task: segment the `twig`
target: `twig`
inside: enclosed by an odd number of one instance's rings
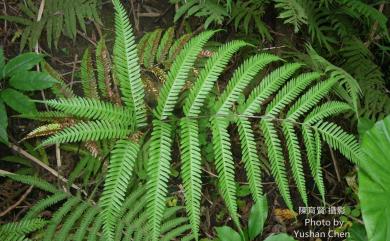
[[[336,175],[338,182],[341,182],[341,178],[338,167],[336,159],[333,151],[330,147],[329,145],[329,148],[330,152],[334,167],[336,174]]]
[[[40,22],[42,17],[45,6],[45,0],[41,0],[40,6],[38,11],[37,20],[35,21]],[[37,39],[37,42],[35,46],[35,51],[38,55],[40,53],[39,48],[39,44]],[[39,91],[41,92],[42,99],[45,101],[46,99],[45,95],[43,90]],[[38,72],[40,71],[40,67],[38,63],[36,66],[36,68]],[[48,106],[45,102],[45,105],[44,103],[46,110],[48,110]]]
[[[69,85],[70,88],[74,87],[73,86],[74,80],[74,76],[76,69],[76,65],[78,57],[78,56],[79,55],[75,54],[73,65],[71,79]]]
[[[368,40],[367,41],[365,44],[368,49],[369,46],[375,38],[375,34],[377,30],[378,26],[378,21],[374,21],[376,22],[374,23],[370,33],[369,36]],[[383,12],[384,8],[384,3],[383,3],[381,4],[380,5],[378,10],[381,14]]]
[[[55,145],[56,151],[56,155],[57,167],[60,172],[62,165],[61,156],[60,149],[60,145],[58,144]]]
[[[151,17],[149,18],[160,17],[161,15],[161,13],[153,12],[149,12],[145,13],[139,13],[138,16],[141,17]]]
[[[77,34],[78,34],[88,41],[89,42],[95,47],[97,46],[95,45],[97,45],[95,41],[94,41],[90,38],[84,33],[79,30],[77,30]]]
[[[30,154],[26,151],[16,145],[10,142],[9,147],[12,149],[17,152],[21,155],[40,166],[46,170],[50,173],[58,178],[65,183],[68,183],[68,180],[57,172],[57,171],[52,168],[46,164],[39,160],[35,157]],[[84,194],[87,195],[87,194],[83,189],[78,186],[74,184],[70,185],[75,189],[80,191]],[[1,173],[6,174],[13,174],[5,171],[2,172],[0,172],[1,175]]]
[[[132,12],[133,17],[134,21],[135,30],[138,32],[139,32],[139,23],[137,14],[135,9],[133,0],[130,0],[130,1]]]
[[[4,211],[0,213],[0,217],[2,217],[6,215],[8,213],[14,209],[25,200],[28,195],[29,195],[33,188],[33,186],[30,186],[26,191],[20,198],[18,201],[9,207]]]

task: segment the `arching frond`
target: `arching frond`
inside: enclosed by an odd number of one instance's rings
[[[340,127],[337,124],[325,121],[316,123],[316,127],[317,131],[321,134],[322,138],[333,148],[338,150],[347,158],[354,163],[358,164],[361,158],[360,147],[359,143],[353,135],[347,133]]]
[[[13,222],[5,224],[0,226],[0,237],[4,240],[29,240],[23,235],[26,235],[43,227],[48,223],[44,220],[39,218],[24,220],[23,220],[19,222]]]
[[[301,152],[297,134],[296,133],[294,127],[292,123],[287,121],[282,122],[283,132],[287,142],[287,151],[288,149],[290,167],[291,167],[295,183],[302,199],[306,207],[308,204],[306,189],[305,180],[303,169]]]
[[[34,186],[40,189],[50,193],[55,193],[57,192],[57,188],[53,185],[44,180],[34,176],[25,175],[13,174],[4,174],[0,173],[0,176],[8,177],[9,178],[16,181],[29,185]]]
[[[245,116],[249,116],[255,113],[260,111],[261,106],[262,102],[268,98],[284,84],[302,65],[298,63],[290,63],[282,66],[273,71],[265,77],[262,80],[258,86],[253,89],[249,96],[244,105],[240,107],[240,113]]]
[[[215,31],[208,31],[202,33],[195,37],[190,40],[184,47],[173,63],[168,74],[168,78],[161,90],[158,100],[158,104],[156,108],[156,115],[158,119],[162,120],[167,118],[171,113],[174,108],[180,92],[188,76],[190,70],[194,64],[197,57],[205,43],[214,35]]]
[[[44,141],[42,143],[39,147],[57,143],[64,143],[84,141],[94,141],[106,139],[123,138],[129,134],[130,130],[119,123],[114,123],[106,121],[91,121],[89,122],[80,122],[55,134]]]
[[[228,123],[225,119],[221,119],[213,118],[211,121],[212,126],[213,144],[214,151],[215,157],[215,163],[218,175],[218,183],[220,192],[221,192],[230,214],[234,222],[239,229],[240,226],[238,216],[237,208],[237,204],[236,189],[234,178],[234,167],[233,156],[231,152],[230,136],[227,130]]]
[[[65,241],[69,239],[70,232],[72,228],[74,228],[75,223],[76,223],[83,214],[85,210],[89,207],[89,203],[85,202],[84,202],[79,205],[73,210],[70,213],[63,223],[63,224],[60,231],[56,237],[55,239],[61,241]]]
[[[119,81],[123,102],[132,110],[133,110],[137,125],[135,126],[141,126],[145,125],[146,119],[146,110],[144,100],[145,93],[141,79],[139,62],[137,52],[137,48],[131,25],[124,8],[119,0],[113,0],[115,11],[115,33],[116,33],[114,49],[114,65],[116,76]]]
[[[229,61],[234,53],[238,51],[242,47],[248,45],[243,41],[233,41],[223,45],[219,49],[207,62],[204,68],[199,74],[199,76],[196,81],[190,92],[183,109],[186,116],[196,116],[200,113],[200,109],[203,105],[205,99],[211,90],[220,75],[224,70]]]
[[[29,211],[24,217],[26,220],[34,218],[43,211],[47,208],[56,204],[60,202],[69,197],[70,196],[66,193],[62,192],[57,192],[52,195],[46,198],[41,200],[32,207]]]
[[[245,168],[249,183],[249,185],[252,195],[254,201],[257,202],[261,200],[263,196],[261,180],[260,160],[258,156],[257,151],[254,135],[251,125],[248,119],[244,117],[240,117],[237,121],[241,147],[242,151],[242,159],[244,163]]]
[[[83,92],[85,97],[98,99],[99,97],[98,96],[96,79],[93,67],[91,54],[89,49],[86,49],[83,56],[81,64],[81,80]]]
[[[199,130],[197,120],[186,119],[182,119],[180,124],[181,128],[181,145],[182,168],[181,174],[183,181],[184,192],[187,212],[191,222],[192,227],[192,231],[195,236],[198,236],[200,221],[200,212],[201,190],[201,156],[199,140]]]
[[[280,191],[283,198],[289,209],[293,209],[293,207],[289,189],[288,182],[286,174],[284,157],[283,155],[281,143],[274,126],[273,123],[263,118],[260,123],[261,128],[264,136],[268,151],[268,155],[270,162],[271,166],[271,170]]]
[[[306,124],[312,125],[317,122],[330,116],[332,116],[349,111],[353,110],[352,109],[350,105],[346,103],[337,101],[329,101],[318,107],[314,108],[312,112],[306,116],[305,121]]]
[[[122,204],[125,198],[125,196],[132,173],[134,164],[139,150],[138,144],[125,140],[118,140],[112,152],[112,157],[109,164],[108,173],[105,179],[104,190],[100,200],[103,211],[104,234],[107,240],[113,240],[114,230]]]
[[[307,127],[303,126],[302,133],[305,146],[306,147],[307,157],[312,176],[321,195],[323,200],[325,200],[325,189],[321,167],[321,144],[318,133]]]
[[[47,228],[43,241],[50,241],[54,239],[54,236],[58,225],[60,225],[66,215],[74,209],[72,208],[77,207],[77,205],[82,201],[78,198],[74,197],[72,197],[65,202],[62,207],[59,208],[55,213],[51,219]]]
[[[162,38],[158,47],[156,57],[156,61],[159,63],[161,63],[165,61],[168,54],[170,48],[173,42],[174,34],[174,29],[173,27],[169,27],[165,32]]]
[[[294,0],[276,0],[275,3],[276,1],[275,7],[279,9],[281,9],[281,11],[278,17],[284,19],[284,23],[289,23],[293,25],[294,27],[294,31],[297,32],[299,31],[302,24],[307,24],[307,15],[305,11],[305,7],[301,4],[305,2],[304,1]]]
[[[156,56],[157,50],[159,46],[160,41],[162,32],[162,29],[157,29],[151,33],[146,43],[145,49],[143,49],[144,52],[142,61],[143,61],[144,66],[148,68],[154,63]]]
[[[295,120],[311,109],[314,105],[315,107],[321,99],[326,96],[333,86],[337,81],[336,79],[331,78],[325,81],[322,81],[311,88],[303,95],[298,99],[290,109],[287,114],[287,119]]]
[[[252,57],[247,60],[235,71],[226,88],[217,102],[215,107],[217,115],[224,115],[228,114],[229,109],[232,107],[233,103],[237,101],[239,97],[242,92],[258,73],[263,68],[268,64],[275,61],[280,60],[280,58],[276,56],[269,54],[260,54]]]
[[[290,103],[313,81],[319,78],[321,74],[314,72],[310,73],[300,74],[298,77],[291,80],[278,92],[276,96],[271,103],[267,106],[266,113],[269,116],[276,117],[281,111],[284,107]]]
[[[171,134],[171,125],[157,120],[153,124],[153,129],[149,151],[149,160],[147,166],[148,177],[147,188],[147,208],[149,223],[151,226],[151,234],[152,240],[158,240],[160,233],[160,227],[165,207],[165,201],[170,170],[171,152],[171,145],[172,141]]]
[[[76,232],[73,237],[74,240],[77,241],[83,241],[88,228],[94,220],[99,212],[99,210],[98,209],[94,207],[91,207],[87,210],[86,210],[84,215],[80,222],[80,224]]]
[[[122,123],[124,125],[130,125],[133,119],[132,111],[124,107],[117,106],[110,103],[111,102],[106,102],[95,99],[87,98],[79,98],[59,99],[54,99],[41,102],[55,109],[63,112],[67,114],[82,118],[96,119]]]

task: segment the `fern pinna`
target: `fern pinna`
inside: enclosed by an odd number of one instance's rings
[[[141,148],[148,143],[146,195],[146,213],[142,218],[148,220],[148,231],[152,240],[159,240],[164,229],[162,225],[165,215],[172,155],[178,103],[182,103],[184,116],[179,119],[179,142],[182,163],[181,176],[183,180],[186,208],[194,238],[198,239],[202,185],[202,160],[199,124],[201,118],[208,118],[211,124],[212,143],[219,188],[233,221],[240,227],[237,209],[237,198],[235,178],[235,161],[231,148],[232,133],[229,126],[237,126],[243,161],[253,199],[260,200],[263,194],[261,180],[263,163],[257,150],[256,133],[257,128],[262,132],[273,177],[287,206],[293,209],[287,174],[290,168],[295,183],[304,203],[308,204],[303,166],[307,158],[312,175],[321,195],[325,198],[325,191],[321,169],[322,140],[356,164],[360,157],[358,142],[353,135],[347,133],[335,123],[329,122],[324,119],[353,109],[350,105],[339,101],[328,101],[324,98],[333,90],[339,79],[333,76],[327,77],[315,72],[305,73],[302,64],[285,62],[277,56],[267,53],[261,53],[249,58],[236,68],[226,86],[213,105],[208,105],[212,91],[217,92],[215,86],[235,53],[249,45],[243,41],[236,40],[222,45],[211,54],[198,73],[194,75],[194,66],[198,65],[203,48],[216,31],[206,31],[189,39],[187,35],[173,43],[171,29],[163,33],[158,30],[144,38],[136,45],[130,24],[125,11],[119,1],[114,0],[116,33],[114,49],[114,73],[110,78],[111,82],[107,84],[103,78],[97,85],[88,83],[95,80],[91,75],[83,85],[86,93],[91,93],[88,97],[72,97],[43,101],[58,112],[41,113],[41,118],[46,115],[66,115],[73,120],[47,134],[53,134],[41,145],[69,142],[99,142],[105,140],[114,140],[103,192],[99,204],[102,210],[96,230],[102,225],[105,239],[114,241],[122,214],[128,187]],[[146,72],[151,72],[161,79],[156,106],[148,119],[145,95],[148,84]],[[107,95],[100,100],[96,98],[96,91],[108,88],[113,96],[117,93],[122,99],[112,98]],[[100,63],[98,69],[98,78],[105,76],[105,65]],[[280,66],[264,76],[263,70],[272,64]],[[300,143],[300,136],[307,154],[305,159]],[[256,86],[246,95],[249,86],[255,82]],[[150,126],[151,135],[143,135]],[[203,110],[212,115],[202,116]],[[85,68],[89,66],[86,57]],[[109,62],[105,53],[105,63]],[[173,56],[173,61],[167,61]]]

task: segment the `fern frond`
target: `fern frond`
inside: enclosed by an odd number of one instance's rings
[[[46,62],[44,62],[40,65],[42,65],[42,69],[52,77],[57,80],[58,83],[55,83],[52,87],[51,89],[58,99],[59,98],[65,98],[74,97],[75,95],[70,87],[66,85],[60,73],[59,73],[51,66]]]
[[[258,156],[257,151],[254,135],[251,125],[248,119],[244,117],[240,117],[237,121],[241,147],[242,151],[242,159],[244,163],[245,168],[249,183],[249,185],[252,195],[254,201],[257,202],[261,200],[263,195],[262,188],[261,179],[260,160]]]
[[[215,107],[217,115],[221,114],[224,115],[228,114],[229,109],[232,107],[233,103],[237,101],[239,97],[242,92],[258,73],[268,64],[272,62],[280,60],[280,58],[276,56],[269,54],[260,54],[252,57],[244,61],[244,63],[235,71],[226,88],[217,102]]]
[[[102,215],[100,212],[97,217],[95,219],[90,230],[89,229],[89,233],[87,241],[97,241],[98,235],[102,225],[103,225],[103,220]],[[103,237],[105,236],[100,236]]]
[[[82,202],[81,204],[77,205],[77,207],[73,210],[70,213],[64,222],[59,233],[56,236],[56,240],[60,241],[64,241],[69,240],[70,232],[72,228],[73,228],[75,224],[87,209],[90,205],[86,202]]]
[[[62,207],[57,210],[50,221],[46,231],[45,234],[43,241],[49,241],[53,240],[53,237],[56,231],[57,227],[63,220],[66,214],[67,215],[75,207],[79,204],[81,200],[79,198],[73,197],[72,197],[65,202]]]
[[[180,122],[181,130],[181,146],[182,168],[182,175],[186,206],[187,211],[192,227],[192,231],[195,236],[198,236],[200,220],[200,212],[201,190],[201,156],[199,140],[199,131],[198,124],[197,120],[193,120],[185,118]]]
[[[174,240],[176,238],[191,229],[191,225],[183,225],[176,228],[165,234],[164,233],[164,237],[160,240],[165,241]]]
[[[320,78],[320,74],[316,72],[312,72],[310,73],[306,73],[302,74],[295,78],[291,80],[278,92],[276,96],[270,104],[268,104],[266,111],[267,116],[276,117],[282,110],[285,107],[295,99],[311,82],[315,80]]]
[[[114,229],[118,219],[118,215],[125,197],[126,192],[132,173],[135,161],[139,148],[138,144],[132,143],[131,141],[119,140],[115,145],[112,154],[107,175],[105,179],[104,190],[100,200],[103,211],[103,228],[105,236],[107,240],[113,240],[114,233]]]
[[[85,211],[85,214],[80,222],[80,224],[76,232],[73,237],[73,240],[76,241],[83,241],[88,228],[90,225],[94,220],[99,211],[98,209],[94,207],[90,207],[89,209]]]
[[[285,163],[283,153],[280,139],[277,134],[274,124],[263,118],[260,123],[261,129],[265,138],[265,142],[267,146],[268,151],[268,155],[271,165],[271,170],[280,191],[284,201],[289,209],[293,210],[293,207],[288,184],[285,167]]]
[[[380,27],[385,33],[386,34],[388,34],[387,21],[387,16],[385,15],[380,11],[366,3],[362,1],[353,1],[341,0],[342,3],[346,4],[347,8],[363,16],[367,19],[372,21],[373,22],[377,22]]]
[[[144,100],[145,95],[140,73],[140,69],[135,40],[130,23],[125,10],[119,0],[113,0],[115,11],[115,29],[116,35],[114,49],[114,60],[116,75],[119,81],[123,101],[132,111],[133,109],[136,122],[138,127],[146,125],[146,110]]]
[[[354,107],[355,111],[357,111],[358,101],[359,103],[359,97],[361,93],[360,87],[356,79],[355,79],[347,72],[343,69],[330,63],[330,62],[321,56],[309,45],[307,45],[307,50],[312,60],[322,67],[325,71],[331,74],[331,77],[337,79],[338,82],[341,87],[345,85],[346,87],[345,88],[349,95],[352,100],[352,103],[351,103]]]
[[[64,127],[62,124],[58,123],[52,123],[54,124],[49,124],[41,126],[28,133],[24,139],[23,140],[30,138],[37,137],[39,137],[51,135],[63,129]]]
[[[337,101],[330,101],[326,103],[313,109],[311,113],[307,115],[305,119],[305,123],[312,125],[323,119],[328,118],[326,117],[337,115],[352,110],[351,106],[343,102]]]
[[[302,65],[298,63],[293,63],[291,64],[286,64],[280,67],[269,74],[263,79],[259,85],[253,89],[243,107],[239,108],[241,109],[240,113],[245,116],[249,116],[255,113],[260,111],[261,104],[283,85]]]
[[[48,145],[58,143],[64,143],[84,141],[94,141],[106,139],[123,138],[127,136],[130,132],[130,130],[119,123],[114,123],[107,121],[90,121],[88,122],[80,122],[72,126],[61,131],[42,142],[37,148]]]
[[[185,34],[176,40],[174,42],[169,50],[167,61],[168,61],[170,62],[165,64],[166,66],[170,66],[172,61],[169,61],[170,60],[175,60],[180,52],[188,42],[191,39],[192,35],[190,34]]]
[[[287,148],[289,156],[289,161],[290,165],[297,188],[303,201],[307,207],[308,204],[305,181],[303,169],[301,153],[297,135],[294,128],[293,124],[287,121],[282,123],[283,131],[285,137],[287,142]]]
[[[302,6],[302,1],[298,0],[275,0],[276,4],[275,3],[275,7],[281,9],[281,11],[278,17],[279,18],[284,19],[284,23],[289,23],[293,25],[294,27],[294,32],[297,33],[300,29],[301,25],[306,24],[307,24],[307,17],[304,6]]]
[[[327,21],[328,13],[321,8],[317,7],[317,2],[313,1],[305,1],[305,6],[307,17],[308,27],[308,31],[313,41],[316,40],[320,45],[324,47],[328,50],[332,50],[332,44],[336,44],[337,42],[336,38],[333,37],[334,34],[330,31],[334,31],[333,30]]]
[[[25,175],[13,174],[4,174],[0,173],[0,177],[1,176],[7,177],[15,181],[19,182],[36,187],[44,191],[46,191],[50,193],[55,193],[58,191],[56,187],[53,185],[44,180],[34,176]]]
[[[166,119],[170,115],[173,110],[177,100],[180,92],[188,76],[189,72],[194,64],[197,57],[205,43],[214,35],[215,31],[208,31],[204,32],[193,38],[184,46],[184,48],[177,57],[175,61],[174,61],[168,74],[168,78],[161,90],[158,100],[158,104],[156,108],[156,114],[157,118],[161,120]]]
[[[143,50],[144,52],[144,59],[141,60],[146,68],[147,68],[151,67],[154,63],[156,57],[157,51],[161,37],[162,33],[162,29],[157,29],[151,33],[147,41],[145,49]]]
[[[14,236],[19,235],[24,235],[40,229],[46,225],[47,221],[43,219],[37,218],[33,219],[26,219],[19,222],[13,222],[5,224],[0,226],[0,237],[4,238],[11,234]],[[12,240],[14,239],[9,239]]]
[[[301,116],[305,113],[309,111],[313,106],[317,105],[320,100],[326,96],[337,81],[336,79],[332,78],[329,79],[325,81],[322,81],[311,88],[303,95],[298,99],[290,109],[287,114],[287,119],[289,119],[295,121]]]
[[[198,115],[203,104],[205,99],[211,90],[220,75],[224,70],[229,61],[234,53],[238,51],[241,48],[247,45],[244,41],[232,41],[232,42],[225,44],[219,48],[217,52],[206,62],[205,66],[199,74],[199,76],[195,82],[194,86],[191,89],[189,95],[186,100],[183,109],[185,115],[189,117]]]
[[[98,87],[102,96],[105,97],[109,97],[112,101],[112,97],[113,95],[112,91],[111,74],[110,76],[111,68],[111,63],[108,51],[105,43],[105,39],[101,38],[97,44],[96,51],[95,56],[96,54],[96,61],[97,79]]]
[[[85,97],[98,99],[99,98],[97,90],[97,85],[94,71],[92,61],[92,57],[89,48],[87,48],[84,53],[81,64],[81,80],[83,92]]]
[[[172,46],[174,35],[174,28],[170,27],[165,32],[161,40],[157,50],[156,59],[157,63],[162,63],[165,61],[170,48]]]
[[[171,134],[171,125],[157,120],[155,120],[153,124],[153,129],[149,151],[149,160],[147,166],[148,179],[147,184],[147,209],[149,221],[151,228],[151,237],[153,241],[158,240],[160,233],[160,227],[165,207],[165,200],[167,192],[167,185],[170,171],[171,151],[171,145],[172,141]]]
[[[49,121],[63,119],[72,117],[71,115],[58,111],[42,111],[44,112],[30,113],[18,115],[18,117],[23,118],[35,120],[44,121]]]
[[[112,104],[109,102],[101,101],[96,99],[76,97],[77,98],[61,99],[55,99],[43,101],[41,102],[55,109],[76,117],[109,121],[122,123],[124,126],[129,124],[133,121],[132,111],[126,107],[122,107]]]
[[[338,150],[348,159],[354,163],[358,164],[361,158],[360,147],[359,143],[353,135],[347,133],[340,127],[334,123],[324,121],[322,122],[317,122],[316,127],[317,131],[321,134],[322,138],[333,148]]]
[[[62,201],[68,197],[69,197],[67,193],[57,191],[57,192],[50,196],[46,198],[41,200],[32,207],[24,217],[24,219],[30,219],[34,218],[47,208],[53,205]]]
[[[318,133],[307,127],[303,126],[302,131],[303,138],[306,149],[307,155],[307,157],[312,176],[319,191],[324,202],[325,198],[325,191],[324,182],[322,177],[321,160],[320,158],[321,154],[321,145]]]
[[[213,118],[211,121],[212,128],[214,155],[215,153],[215,163],[218,174],[218,185],[228,209],[232,219],[238,228],[240,228],[240,225],[238,217],[237,208],[236,187],[234,179],[234,167],[233,156],[231,152],[230,136],[227,130],[228,123],[225,119],[221,119]]]

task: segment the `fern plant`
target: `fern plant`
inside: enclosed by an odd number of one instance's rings
[[[388,39],[387,21],[387,17],[373,6],[369,3],[360,0],[354,1],[349,1],[345,0],[339,1],[318,1],[296,0],[292,1],[288,0],[276,0],[276,8],[280,10],[279,18],[283,18],[285,23],[293,24],[295,32],[301,31],[302,25],[307,25],[308,29],[308,33],[313,41],[329,50],[333,50],[333,48],[339,44],[339,40],[352,35],[359,36],[363,33],[355,31],[359,28],[353,28],[355,22],[359,23],[364,30],[369,30],[375,21],[378,25],[381,33]]]
[[[29,49],[34,49],[44,30],[46,31],[46,37],[49,48],[53,46],[57,49],[59,40],[62,34],[74,40],[77,34],[77,24],[85,33],[86,29],[86,19],[90,19],[101,25],[101,21],[98,12],[98,8],[99,0],[50,0],[44,2],[44,7],[41,18],[38,20],[40,6],[35,4],[32,0],[28,0],[19,4],[18,7],[24,16],[0,16],[0,19],[2,19],[25,26],[22,31],[20,43],[20,52],[28,45]]]
[[[32,234],[35,240],[72,240],[78,241],[85,240],[105,240],[103,234],[105,228],[104,223],[106,216],[99,203],[97,204],[91,199],[84,199],[79,196],[64,191],[41,179],[31,176],[11,174],[3,175],[16,181],[28,184],[47,192],[48,196],[36,203],[29,211],[20,222],[14,223],[10,223],[0,226],[0,237],[4,240],[31,240],[27,238]],[[113,234],[112,240],[150,240],[151,235],[149,231],[150,227],[147,222],[147,213],[144,211],[146,207],[146,200],[143,194],[145,187],[141,185],[135,185],[132,191],[127,195],[117,213],[115,227]],[[163,219],[161,240],[172,240],[186,233],[191,227],[188,223],[188,218],[177,216],[184,207],[176,206],[167,209],[164,214]],[[56,206],[60,206],[53,214],[51,218],[47,220],[41,216],[42,212],[49,210]],[[189,235],[182,238],[182,240],[190,240],[193,238]],[[102,200],[102,206],[104,206],[104,200]]]
[[[148,143],[146,199],[146,212],[151,240],[159,240],[163,223],[174,141],[173,134],[178,129],[182,165],[181,176],[183,180],[186,206],[193,235],[197,239],[200,225],[201,175],[202,156],[199,140],[199,120],[206,117],[211,123],[212,143],[218,177],[218,187],[235,225],[240,227],[237,211],[237,197],[235,181],[235,162],[231,148],[232,133],[228,130],[228,126],[237,126],[244,165],[253,199],[257,201],[262,197],[261,164],[268,161],[259,159],[254,128],[260,129],[264,138],[272,174],[287,206],[293,210],[287,173],[290,168],[294,181],[305,205],[307,201],[303,164],[304,156],[298,137],[302,136],[312,176],[323,198],[325,193],[321,169],[321,159],[322,141],[337,150],[354,163],[360,161],[359,144],[354,136],[346,132],[334,122],[325,121],[328,117],[350,111],[352,106],[338,100],[326,101],[326,97],[340,79],[334,76],[325,79],[319,72],[305,72],[300,63],[285,63],[277,56],[267,53],[260,53],[249,58],[236,68],[223,91],[213,99],[210,95],[227,66],[233,55],[249,44],[243,41],[236,40],[222,45],[215,51],[196,75],[191,75],[204,46],[217,31],[207,31],[191,38],[180,51],[167,69],[166,77],[159,91],[156,106],[149,116],[144,99],[145,94],[140,67],[153,67],[155,56],[140,58],[129,21],[123,7],[118,0],[114,0],[116,33],[114,49],[114,77],[118,84],[121,99],[119,103],[107,102],[96,98],[96,85],[86,81],[83,85],[91,96],[81,98],[75,97],[43,101],[50,107],[55,109],[58,115],[72,115],[73,122],[50,133],[50,137],[43,142],[42,146],[58,143],[73,142],[97,142],[105,140],[116,143],[111,147],[111,157],[101,200],[103,231],[106,240],[113,240],[134,167],[141,148]],[[155,46],[162,32],[157,31],[141,44],[161,56],[166,52],[166,37],[161,38],[161,45]],[[260,80],[263,69],[271,64],[280,66]],[[190,87],[184,88],[190,76],[196,77]],[[256,80],[255,86],[248,96],[246,89]],[[184,116],[177,120],[180,107]],[[288,157],[284,155],[283,149],[287,149]],[[202,112],[212,113],[203,117]],[[149,132],[151,136],[143,134]]]
[[[211,24],[220,25],[225,22],[228,23],[232,23],[234,27],[238,32],[242,28],[245,34],[253,33],[255,35],[260,34],[262,40],[271,40],[272,38],[267,26],[262,20],[262,18],[265,12],[265,8],[269,1],[267,0],[254,0],[228,1],[200,0],[182,1],[174,0],[170,3],[176,4],[180,4],[178,9],[175,14],[174,21],[176,22],[183,17],[189,17],[193,16],[201,18],[205,18],[204,27],[209,28]],[[251,31],[251,29],[255,29],[255,31]]]

